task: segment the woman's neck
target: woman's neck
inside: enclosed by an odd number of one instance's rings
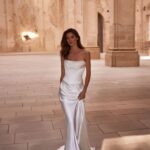
[[[80,49],[76,46],[78,45],[75,45],[71,47],[71,52],[76,52]]]

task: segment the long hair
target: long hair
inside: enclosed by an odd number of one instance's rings
[[[65,30],[63,34],[61,42],[61,46],[60,55],[64,57],[65,58],[67,58],[68,54],[69,55],[71,47],[70,46],[67,41],[66,35],[68,34],[66,33],[70,33],[70,32],[75,35],[78,39],[77,42],[77,46],[82,49],[84,49],[83,45],[81,44],[80,37],[79,33],[74,29],[72,28],[68,28],[70,29]]]

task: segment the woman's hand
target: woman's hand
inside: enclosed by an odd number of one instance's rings
[[[84,90],[82,90],[79,95],[78,98],[80,100],[84,99],[86,94],[86,91]]]

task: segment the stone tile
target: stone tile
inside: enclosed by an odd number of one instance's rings
[[[64,145],[64,141],[62,140],[57,140],[59,139],[55,140],[48,140],[36,142],[31,142],[30,141],[28,150],[55,150],[61,146]]]
[[[24,133],[31,132],[44,131],[42,132],[52,130],[52,123],[49,121],[33,121],[35,122],[31,121],[33,122],[22,123],[18,123],[10,124],[9,131],[9,133]]]
[[[31,111],[17,111],[16,114],[16,116],[29,116],[38,115],[49,114],[53,114],[53,111],[42,111],[44,112],[40,111],[33,111],[35,112]]]
[[[3,104],[1,105],[5,104],[5,100],[0,97],[1,101],[0,99],[0,104]]]
[[[26,111],[31,110],[31,107],[29,106],[24,107],[20,106],[22,107],[9,107],[11,108],[7,107],[6,108],[4,107],[5,108],[0,108],[0,113],[3,112],[1,113],[5,112],[3,113],[7,112],[5,113],[10,112],[15,112],[20,111],[24,111],[28,110]]]
[[[11,112],[11,113],[7,111],[8,112],[0,112],[0,116],[1,118],[4,117],[15,117],[16,116],[16,112]]]
[[[45,111],[52,111],[53,109],[54,107],[55,109],[55,104],[54,106],[50,105],[46,106],[48,105],[44,106],[31,106],[31,110],[34,111],[42,111],[40,112]]]
[[[94,134],[103,135],[103,133],[97,125],[89,125],[87,126],[88,134]]]
[[[52,108],[54,112],[55,111],[59,111],[62,110],[62,106],[60,105],[61,104],[57,105]]]
[[[46,99],[41,97],[40,99],[40,97],[36,97],[36,101],[34,102],[39,103],[44,102],[45,103],[49,103],[51,101],[51,103],[55,104],[57,99],[55,99],[57,98],[53,96],[52,98],[51,96]],[[51,99],[52,100],[50,100],[50,99]]]
[[[121,115],[121,117],[126,117],[130,119],[131,120],[136,120],[149,119],[150,117],[150,113],[141,113],[137,114],[131,114],[125,115]]]
[[[46,101],[42,102],[44,101],[37,102],[36,100],[36,102],[28,103],[24,103],[21,105],[26,106],[47,106],[48,104],[48,106],[52,105],[56,105],[56,102],[52,101],[51,101],[47,100],[49,101],[44,102]]]
[[[14,103],[10,104],[0,104],[0,108],[6,108],[7,109],[15,107],[22,107],[22,103]]]
[[[10,145],[0,145],[0,150],[27,150],[27,144],[12,144]]]
[[[36,141],[47,140],[51,140],[55,139],[59,140],[62,139],[62,134],[61,136],[60,130],[48,130],[46,131],[42,131],[44,132],[38,131],[40,132],[35,132],[29,133],[31,132],[27,133],[20,133],[16,134],[15,139],[15,143],[22,143]]]
[[[150,112],[150,110],[145,108],[146,109],[142,108],[138,108],[134,109],[121,109],[110,111],[114,114],[118,114],[116,115],[121,114],[138,114],[143,113]]]
[[[30,149],[36,150],[55,149],[62,144],[62,137],[64,141],[66,137],[66,125],[64,112],[62,110],[59,99],[58,91],[60,72],[60,65],[58,56],[42,55],[32,55],[26,56],[24,55],[20,56],[15,55],[11,56],[1,56],[0,60],[5,62],[0,64],[0,71],[1,86],[6,88],[0,88],[0,131],[1,137],[0,141],[2,142],[0,149],[5,150],[21,150],[27,149],[27,142],[29,142],[28,150]],[[136,68],[113,68],[105,67],[104,60],[92,60],[92,74],[90,83],[88,89],[85,104],[88,125],[88,129],[91,145],[96,147],[99,150],[105,141],[121,136],[124,138],[127,134],[129,138],[133,136],[144,135],[143,139],[147,142],[146,134],[149,133],[149,127],[150,101],[149,82],[150,84],[149,71],[150,61],[144,61],[140,67]],[[139,149],[133,145],[127,141],[123,146],[125,150]],[[44,124],[38,122],[52,122],[52,125]],[[10,127],[10,131],[17,134],[8,134],[9,128],[6,127]],[[14,138],[16,143],[23,143],[22,147],[18,144],[14,144]],[[139,147],[142,150],[145,146],[141,144]],[[123,142],[119,137],[119,143]],[[140,141],[140,137],[139,140],[135,139],[132,141]],[[54,61],[56,62],[54,68],[53,65]],[[121,150],[122,146],[117,148]],[[11,68],[13,71],[9,72]]]
[[[52,121],[54,129],[66,128],[67,124],[66,123],[65,118],[61,118],[57,119],[52,119]]]
[[[86,105],[85,108],[86,110],[91,111],[102,111],[111,110],[115,110],[119,109],[116,107],[112,107],[112,105],[111,104],[107,105],[102,104],[104,105],[100,104],[98,104],[93,106],[90,104],[88,105]]]
[[[119,132],[117,133],[121,136],[136,135],[143,135],[150,134],[150,129],[144,129],[140,130],[128,131],[123,132]]]
[[[23,108],[25,105],[23,104],[31,104],[35,102],[36,100],[33,99],[29,100],[23,100],[17,99],[13,100],[10,98],[11,99],[6,98],[5,103],[6,104],[14,104],[18,103],[22,104]],[[27,105],[25,106],[29,106],[31,105]]]
[[[59,117],[63,117],[64,119],[65,115],[65,114],[63,110],[62,109],[60,110],[56,110],[52,111],[54,112],[54,117],[59,118]]]
[[[14,123],[22,123],[34,121],[42,121],[42,116],[40,115],[34,115],[32,116],[19,116],[12,118],[14,117],[3,117],[1,120],[1,122],[2,124],[7,123],[11,123],[9,124]]]
[[[140,121],[147,127],[150,128],[150,119],[144,119]]]
[[[8,125],[6,124],[0,124],[0,135],[6,133],[8,133]]]
[[[96,115],[89,115],[88,114],[87,119],[90,124],[94,124],[107,123],[124,121],[129,121],[129,118],[125,116],[123,117],[118,115],[114,115],[110,113],[106,114],[104,114],[98,115],[94,116]]]
[[[98,117],[99,116],[103,116],[108,115],[106,116],[112,115],[112,113],[108,111],[88,111],[87,109],[86,114],[86,116],[90,117],[91,116]]]
[[[122,131],[128,131],[142,129],[146,129],[147,127],[141,123],[137,121],[123,121],[119,123],[118,122],[116,123],[109,123],[99,124],[99,126],[104,133],[110,133]]]
[[[14,142],[14,135],[12,134],[0,134],[0,144],[13,144]],[[1,149],[1,148],[0,147],[0,149]]]
[[[54,114],[42,114],[44,115],[40,115],[42,116],[42,120],[45,120],[43,121],[48,120],[52,120],[54,118]]]

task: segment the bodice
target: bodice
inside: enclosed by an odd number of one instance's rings
[[[82,78],[85,68],[85,61],[83,60],[78,61],[68,60],[64,60],[65,75],[63,79],[65,82],[74,84],[78,84],[83,83],[83,79]]]

